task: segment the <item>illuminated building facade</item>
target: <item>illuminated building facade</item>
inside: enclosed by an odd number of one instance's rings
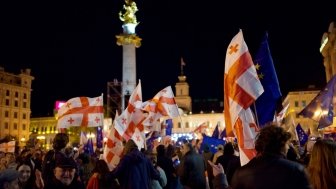
[[[303,117],[298,115],[304,107],[306,107],[316,96],[320,91],[318,90],[308,90],[306,91],[301,91],[289,92],[284,100],[282,104],[285,108],[285,105],[289,104],[289,106],[287,112],[287,119],[293,119],[294,121],[295,126],[299,123],[305,131],[306,133],[310,128],[310,133],[315,136],[319,135],[317,128],[318,124],[318,122],[311,120],[313,119]],[[285,125],[289,127],[293,126],[292,121],[293,120],[287,120],[290,122]]]
[[[325,67],[326,77],[326,81],[328,82],[332,77],[332,76],[336,74],[336,29],[335,22],[331,22],[329,26],[328,31],[323,34],[321,44],[320,51],[324,58],[323,63]]]
[[[7,137],[9,137],[16,140],[19,145],[17,146],[24,146],[27,139],[28,139],[29,135],[30,116],[31,112],[30,106],[31,102],[32,81],[34,78],[31,74],[31,70],[29,69],[21,70],[20,74],[14,74],[7,72],[6,73],[4,68],[0,67],[0,139]]]
[[[51,149],[52,147],[52,142],[55,136],[58,132],[58,130],[56,126],[57,124],[57,120],[55,116],[53,117],[47,117],[31,118],[30,131],[31,134],[29,138],[29,141],[34,145],[38,144],[41,147],[45,149]],[[78,146],[80,142],[80,135],[82,130],[86,132],[88,135],[88,133],[92,133],[96,134],[96,127],[88,127],[84,128],[78,127],[69,127],[71,128],[65,130],[65,134],[66,133],[69,135],[70,139],[70,145],[74,146]],[[111,127],[112,123],[112,119],[106,118],[105,117],[104,122],[103,131],[107,131],[109,127]],[[94,135],[90,135],[90,137],[95,138],[96,136]]]

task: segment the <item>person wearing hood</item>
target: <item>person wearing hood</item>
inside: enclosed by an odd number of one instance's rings
[[[152,163],[143,153],[139,151],[138,147],[134,141],[131,139],[126,143],[124,148],[123,155],[119,163],[115,169],[107,175],[110,179],[117,178],[120,184],[120,189],[130,189],[128,188],[137,189],[151,189],[151,180],[153,179],[160,180],[160,175],[159,171],[155,169]]]

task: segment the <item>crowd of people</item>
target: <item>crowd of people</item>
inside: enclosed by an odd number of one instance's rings
[[[233,141],[217,146],[217,153],[212,153],[209,149],[209,144],[205,144],[203,149],[200,149],[201,140],[185,141],[181,144],[175,143],[160,144],[152,149],[140,150],[132,139],[124,142],[124,149],[119,164],[111,170],[106,162],[100,158],[99,154],[89,155],[80,150],[76,152],[69,145],[70,141],[68,135],[64,133],[58,133],[53,140],[53,148],[46,152],[41,149],[24,149],[18,154],[0,152],[0,189],[153,189],[225,189],[229,188],[236,189],[288,188],[299,189],[336,189],[336,144],[335,140],[322,138],[316,139],[310,149],[301,153],[296,142],[291,140],[292,136],[281,127],[271,124],[261,129],[256,138],[255,142],[256,156],[246,164],[241,167],[238,145]]]

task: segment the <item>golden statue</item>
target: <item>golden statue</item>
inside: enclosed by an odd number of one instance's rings
[[[125,11],[123,14],[120,10],[119,15],[120,20],[124,22],[124,24],[138,24],[137,21],[135,14],[138,10],[136,3],[131,0],[125,0],[125,5],[123,5],[123,8]]]

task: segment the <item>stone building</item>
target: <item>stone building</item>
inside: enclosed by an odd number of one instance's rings
[[[30,108],[31,102],[32,82],[34,78],[31,74],[31,70],[29,69],[21,70],[20,74],[15,74],[6,72],[4,68],[0,66],[0,139],[8,138],[10,140],[16,140],[18,146],[24,146],[26,141],[29,137],[29,130],[31,109]]]

